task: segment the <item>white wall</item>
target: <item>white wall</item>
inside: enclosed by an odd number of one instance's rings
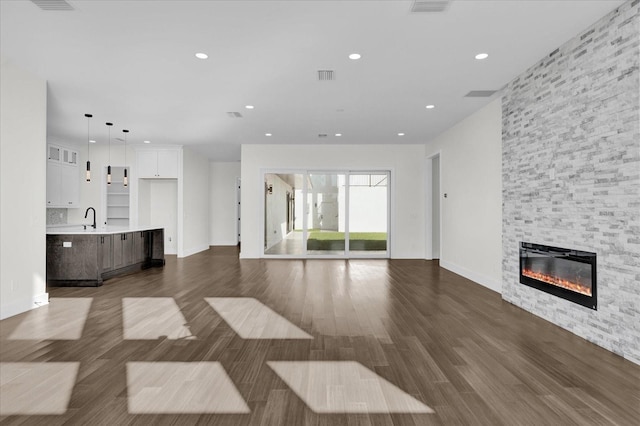
[[[210,213],[210,232],[209,241],[212,246],[235,245],[238,243],[237,230],[237,180],[240,176],[241,171],[240,162],[209,162],[210,178],[210,201],[209,205]]]
[[[263,255],[263,208],[262,204],[263,184],[262,171],[289,171],[310,169],[339,170],[391,170],[391,236],[390,240],[391,258],[424,258],[425,239],[424,224],[425,211],[424,206],[425,181],[424,172],[424,146],[419,145],[242,145],[242,235],[241,258],[257,258]]]
[[[183,155],[182,178],[181,182],[182,188],[182,237],[179,241],[178,256],[184,257],[209,249],[209,163],[207,158],[200,155],[189,149],[184,148]]]
[[[18,314],[48,302],[46,290],[46,104],[46,82],[16,67],[2,59],[0,77],[0,214],[0,254],[0,319]]]
[[[471,279],[496,291],[501,292],[502,245],[501,142],[502,134],[501,100],[499,98],[454,126],[427,144],[426,153],[429,157],[440,150],[441,194],[447,194],[447,198],[440,198],[442,205],[440,246],[440,266]]]

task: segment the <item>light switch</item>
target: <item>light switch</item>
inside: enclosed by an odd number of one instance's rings
[[[67,248],[71,248],[72,246],[72,242],[68,241],[70,242],[63,242],[63,247]]]

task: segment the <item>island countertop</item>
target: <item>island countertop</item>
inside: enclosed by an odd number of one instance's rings
[[[47,226],[46,231],[46,235],[111,235],[115,234],[163,229],[164,228],[161,226],[99,226],[95,230],[88,224],[84,230],[84,225],[71,225],[67,224],[65,225],[61,225]]]

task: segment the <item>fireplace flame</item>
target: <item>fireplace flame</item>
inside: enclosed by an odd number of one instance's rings
[[[533,271],[528,269],[522,269],[522,275],[559,287],[574,291],[588,296],[592,296],[591,287],[584,286],[584,285],[560,278]]]

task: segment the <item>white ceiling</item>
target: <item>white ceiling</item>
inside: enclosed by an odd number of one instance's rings
[[[184,144],[217,161],[239,160],[241,143],[339,143],[343,144],[424,143],[486,104],[491,99],[463,97],[469,90],[496,90],[624,1],[594,1],[453,0],[445,13],[410,13],[412,1],[150,1],[69,1],[75,11],[43,11],[28,0],[0,0],[0,45],[2,57],[48,80],[48,137],[75,143],[86,143],[85,113],[94,113],[92,138],[104,144],[107,132],[103,122],[112,121],[116,130],[130,128],[129,141],[137,144],[149,139],[154,144]],[[318,69],[335,69],[336,81],[320,82],[316,77]],[[481,51],[491,54],[484,62],[473,59]],[[239,111],[244,118],[228,118],[228,111]],[[195,59],[195,52],[207,52],[208,60]],[[347,58],[355,51],[363,56],[357,62]],[[243,107],[248,104],[256,106],[252,111]],[[318,138],[319,133],[329,134],[328,138]],[[426,104],[437,106],[427,111]]]

